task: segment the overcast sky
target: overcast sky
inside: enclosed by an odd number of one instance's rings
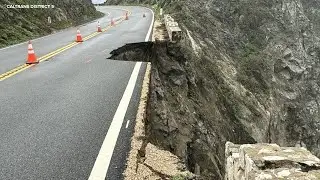
[[[105,2],[105,0],[91,0],[93,4],[101,4]]]

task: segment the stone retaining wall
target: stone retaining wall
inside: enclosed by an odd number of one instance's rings
[[[227,142],[225,151],[226,157],[226,169],[225,180],[263,180],[272,179],[305,180],[320,180],[320,160],[306,149],[301,147],[281,147],[276,144],[248,144],[240,145]]]
[[[177,22],[175,22],[175,21],[170,15],[166,14],[164,16],[164,23],[168,33],[170,40],[171,41],[179,41],[181,38],[181,30]]]

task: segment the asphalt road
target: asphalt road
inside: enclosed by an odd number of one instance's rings
[[[88,179],[115,114],[137,62],[116,61],[106,59],[109,55],[110,51],[127,43],[145,41],[152,19],[152,11],[141,7],[122,7],[128,9],[132,12],[129,20],[124,21],[107,31],[96,36],[41,63],[0,82],[0,145],[0,179],[10,180],[43,179]],[[124,120],[119,134],[106,177],[112,180],[122,179],[122,172],[125,167],[125,160],[128,152],[144,73],[145,64],[141,64],[128,108],[125,112]],[[37,56],[39,57],[74,41],[76,28],[70,28],[63,31],[32,41]],[[0,50],[0,74],[5,72],[25,62],[27,50],[27,43],[5,48]],[[110,23],[110,18],[124,16],[124,11],[116,8],[120,7],[99,7],[100,11],[106,13],[105,17],[99,19],[103,28]],[[97,22],[92,22],[80,27],[83,37],[96,31]],[[146,13],[147,18],[142,18],[142,13]],[[130,120],[128,126],[126,120]]]

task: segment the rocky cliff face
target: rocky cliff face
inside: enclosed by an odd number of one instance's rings
[[[27,40],[33,38],[48,34],[56,30],[64,28],[86,22],[103,15],[101,13],[96,11],[90,0],[63,0],[65,1],[57,0],[11,0],[0,0],[0,47],[16,43]],[[32,9],[7,8],[7,5],[54,5],[54,8],[42,9]],[[48,23],[48,19],[49,15],[51,18],[51,24]]]
[[[282,146],[303,146],[320,158],[320,47],[319,34],[320,6],[317,0],[209,0],[195,1],[187,0],[185,1],[160,1],[159,5],[164,6],[164,11],[171,14],[179,22],[184,34],[184,38],[179,44],[163,43],[153,45],[153,50],[150,56],[153,67],[152,72],[150,111],[150,118],[148,124],[150,131],[150,141],[171,151],[183,159],[191,171],[202,175],[207,179],[224,179],[224,145],[226,141],[231,141],[239,144],[261,142],[276,143]],[[125,1],[111,1],[110,4]]]

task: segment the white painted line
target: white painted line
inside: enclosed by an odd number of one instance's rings
[[[115,114],[113,119],[106,136],[101,147],[100,151],[96,160],[93,168],[90,175],[89,180],[104,180],[106,176],[107,172],[111,159],[117,140],[128,106],[134,89],[139,72],[142,63],[141,62],[137,62],[132,73],[129,81],[125,91],[118,107]]]
[[[130,121],[129,119],[126,124],[126,129],[127,129]]]
[[[149,41],[151,33],[153,28],[154,20],[154,13],[150,8],[146,8],[149,9],[152,13],[152,21],[148,31],[147,35],[145,39],[146,42]]]
[[[129,105],[136,82],[140,69],[142,62],[137,62],[135,65],[127,86],[118,107],[112,121],[102,145],[91,172],[88,180],[105,180],[106,175],[109,167],[113,152],[122,126],[127,109]],[[154,18],[154,14],[151,9],[149,9],[153,15],[149,30],[145,39],[145,41],[149,41],[151,31],[153,26]]]

